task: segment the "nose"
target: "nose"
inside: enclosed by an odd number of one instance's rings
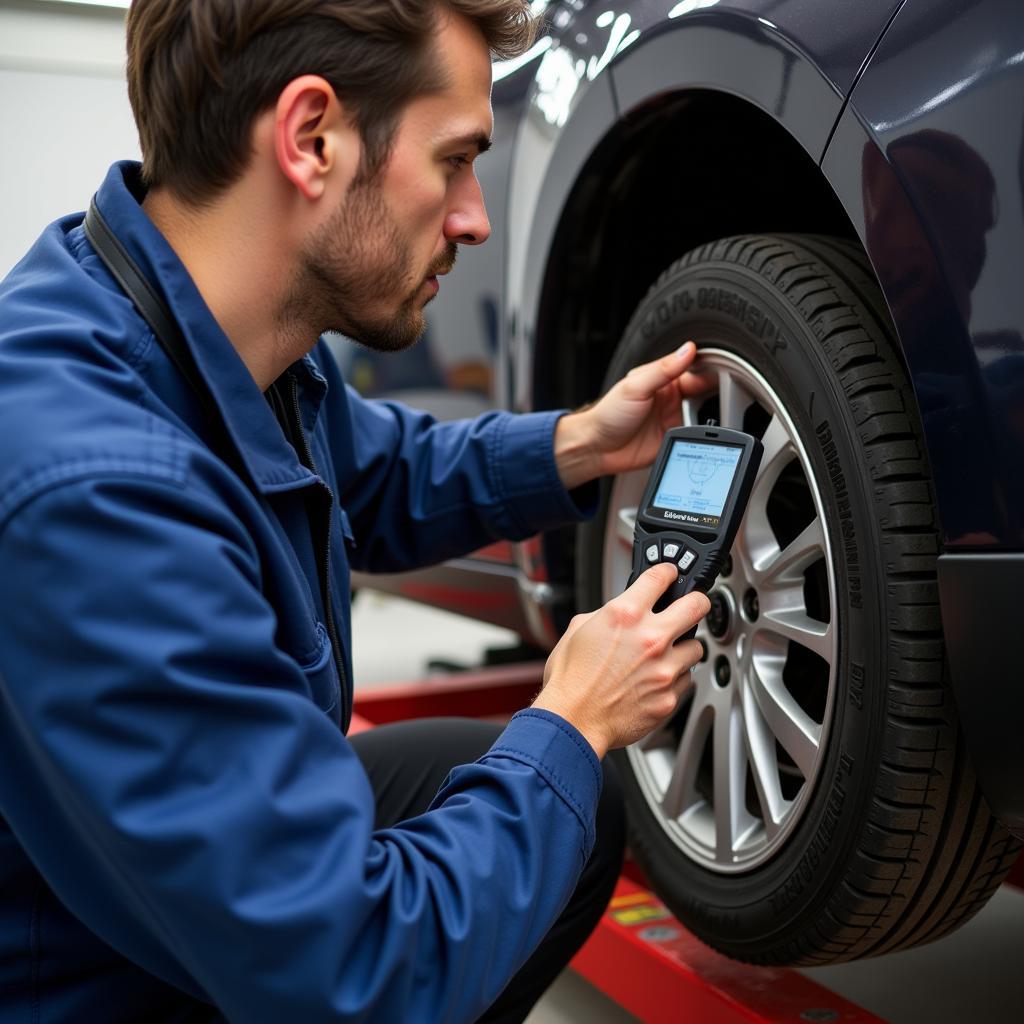
[[[491,229],[480,184],[475,174],[466,174],[456,185],[451,198],[451,203],[444,224],[444,234],[447,241],[457,244],[480,245],[490,237]]]

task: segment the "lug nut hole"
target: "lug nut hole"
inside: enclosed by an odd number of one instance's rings
[[[723,638],[729,630],[730,620],[729,604],[724,595],[719,591],[714,591],[710,596],[711,607],[706,617],[706,621],[711,635],[717,639]]]
[[[746,591],[743,598],[742,604],[744,616],[749,622],[754,622],[758,619],[760,610],[758,596],[755,590],[751,588]]]
[[[727,657],[721,654],[716,660],[714,666],[714,674],[716,682],[719,686],[723,688],[728,686],[731,680],[731,666]]]

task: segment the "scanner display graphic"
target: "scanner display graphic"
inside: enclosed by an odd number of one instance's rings
[[[716,445],[683,440],[674,440],[658,484],[652,504],[657,508],[689,513],[708,520],[707,525],[716,525],[722,515],[744,448],[728,445]]]

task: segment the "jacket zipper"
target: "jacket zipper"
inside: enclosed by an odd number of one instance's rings
[[[321,594],[325,612],[326,623],[339,679],[339,712],[343,732],[349,725],[346,675],[341,648],[336,629],[330,589],[331,574],[330,563],[334,496],[328,485],[324,482],[317,468],[302,424],[298,393],[298,382],[293,374],[289,374],[290,391],[294,431],[300,446],[300,458],[307,469],[320,478],[316,484],[327,499],[326,520],[321,538],[314,526],[314,543],[319,560]]]

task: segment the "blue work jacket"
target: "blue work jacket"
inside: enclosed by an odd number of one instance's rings
[[[474,421],[439,424],[398,404],[368,402],[346,387],[322,341],[277,382],[279,404],[299,418],[310,456],[301,458],[176,255],[141,209],[136,165],[114,165],[96,199],[113,231],[165,298],[223,417],[228,437],[216,441],[203,408],[84,237],[80,213],[53,224],[0,287],[0,1021],[370,1021],[472,1021],[497,995],[565,906],[591,848],[601,770],[592,750],[567,722],[543,711],[520,711],[481,761],[453,770],[428,814],[376,832],[371,787],[343,730],[351,710],[349,567],[394,572],[466,553],[496,538],[521,538],[582,514],[560,483],[551,446],[557,414],[488,414]],[[330,574],[322,557],[329,534]]]

